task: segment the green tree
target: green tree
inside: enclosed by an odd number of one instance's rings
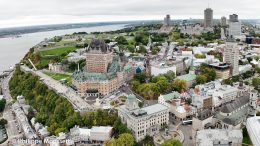
[[[114,138],[113,137],[110,141],[106,142],[105,141],[105,146],[119,146],[116,139]]]
[[[259,91],[260,89],[260,78],[254,78],[253,77],[252,84],[255,88],[255,89]]]
[[[140,82],[141,83],[145,83],[148,78],[149,78],[148,73],[147,75],[144,71],[143,73],[139,73],[134,75],[133,79]]]
[[[127,45],[128,43],[125,37],[123,36],[119,36],[114,40],[120,45]]]
[[[5,108],[6,102],[6,98],[5,100],[4,98],[0,100],[0,112],[3,112]]]
[[[30,121],[34,116],[35,118],[35,114],[32,107],[31,106],[28,110],[28,115],[27,116]]]
[[[203,75],[200,75],[196,76],[196,83],[199,84],[203,84],[207,82],[207,77]]]
[[[138,142],[138,146],[155,146],[153,137],[146,135],[144,139],[142,141]]]
[[[121,146],[133,146],[135,144],[135,140],[133,136],[132,135],[128,133],[125,133],[118,136],[120,137],[116,140],[118,145]]]
[[[180,92],[186,89],[187,85],[186,81],[177,79],[173,81],[172,84],[172,88],[177,91]]]
[[[144,102],[138,102],[138,105],[141,109],[144,105]]]
[[[168,80],[169,81],[173,81],[175,77],[175,73],[172,71],[168,71],[167,73],[163,74]]]
[[[173,32],[172,35],[172,39],[175,41],[180,39],[181,37],[180,38],[180,33],[178,32]]]
[[[168,81],[166,80],[158,80],[160,81],[156,82],[156,86],[158,87],[160,93],[166,93],[170,87],[169,85],[170,85]]]
[[[148,44],[148,36],[142,33],[135,35],[134,41],[135,39],[136,43],[140,45],[141,44],[145,45]]]
[[[140,84],[141,85],[142,84],[138,81],[134,80],[130,82],[132,83],[131,84],[134,91],[135,89],[135,92],[138,88]]]
[[[142,54],[146,53],[147,53],[147,52],[146,48],[142,45],[140,46],[139,47],[138,53],[144,53]]]
[[[260,73],[260,68],[258,67],[256,67],[255,70],[257,73]]]
[[[200,69],[201,75],[202,75],[206,76],[207,80],[207,82],[214,81],[215,80],[217,75],[216,76],[216,71],[213,69],[208,67],[207,64],[201,64]]]
[[[160,94],[159,90],[160,90],[156,84],[157,83],[145,83],[138,87],[137,92],[141,95],[146,99],[151,100],[155,100],[158,95]]]
[[[127,48],[129,52],[134,53],[135,53],[135,46],[133,45],[128,45]]]
[[[152,47],[151,50],[153,55],[155,55],[161,50],[157,47]]]
[[[207,57],[203,54],[195,54],[194,56],[197,58],[205,58]]]
[[[131,133],[131,130],[128,129],[126,124],[124,124],[122,123],[120,118],[117,118],[114,122],[113,127],[115,131],[116,135],[116,137],[121,134],[126,133]]]
[[[0,118],[0,124],[1,126],[5,126],[8,122],[7,120],[2,118],[1,120]]]
[[[177,140],[173,139],[171,139],[164,141],[164,143],[160,146],[182,146],[181,142]]]

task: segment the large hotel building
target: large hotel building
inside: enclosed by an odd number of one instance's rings
[[[78,71],[74,72],[72,81],[73,85],[77,88],[79,94],[93,96],[106,95],[116,90],[121,86],[122,86],[124,82],[132,77],[134,72],[133,71],[132,66],[127,64],[123,58],[124,56],[113,55],[112,51],[109,47],[104,41],[93,39],[88,48],[87,47],[86,63],[86,67],[84,71]]]

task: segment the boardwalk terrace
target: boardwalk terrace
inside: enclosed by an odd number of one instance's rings
[[[135,96],[133,95],[129,95],[126,102],[126,105],[120,106],[119,109],[118,114],[121,119],[123,123],[126,123],[128,128],[132,131],[137,141],[144,139],[146,135],[148,135],[152,136],[158,133],[162,126],[167,125],[168,125],[169,121],[169,109],[165,106],[161,104],[156,104],[154,105],[141,108],[138,107],[138,102]]]
[[[119,56],[113,56],[111,51],[108,46],[104,41],[94,39],[90,44],[87,50],[86,61],[86,71],[78,71],[74,72],[72,82],[73,84],[81,95],[94,96],[98,97],[100,95],[106,95],[118,89],[125,81],[125,80],[130,79],[133,74],[133,70],[131,66],[127,64],[124,59],[124,64],[122,60]]]

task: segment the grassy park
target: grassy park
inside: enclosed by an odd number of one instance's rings
[[[72,80],[71,75],[67,74],[59,73],[45,72],[43,73],[45,74],[56,80],[60,81],[61,80],[66,80],[67,85],[68,84],[71,84]]]
[[[40,51],[40,56],[44,57],[45,56],[60,56],[58,55],[66,54],[66,55],[70,52],[74,51],[79,48],[73,47],[60,47],[62,48],[57,48],[48,50]]]

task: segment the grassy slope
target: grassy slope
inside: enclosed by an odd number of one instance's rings
[[[61,55],[64,53],[68,53],[73,51],[79,48],[73,47],[63,47],[61,48],[57,48],[49,50],[40,51],[40,55],[43,56],[54,55],[58,55],[56,56]]]

